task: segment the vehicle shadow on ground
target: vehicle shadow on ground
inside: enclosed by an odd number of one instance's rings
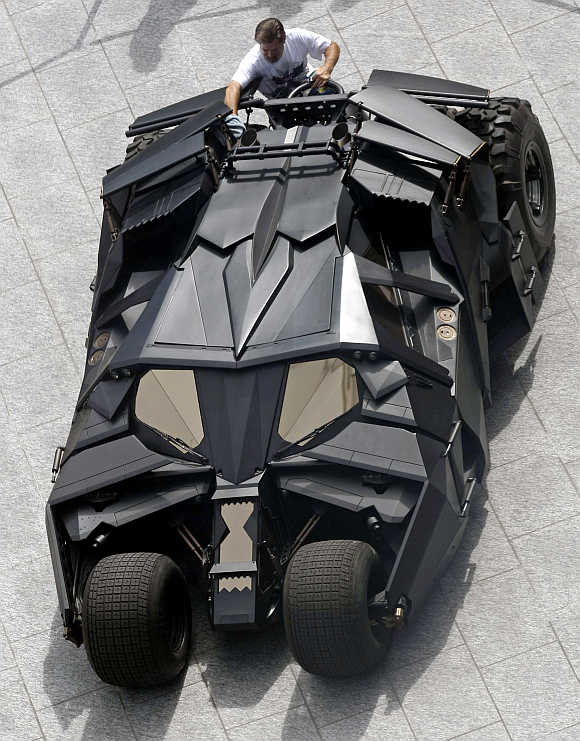
[[[133,690],[111,686],[100,681],[90,665],[84,647],[77,648],[63,639],[60,612],[56,611],[52,625],[52,633],[43,666],[42,685],[47,699],[44,704],[50,704],[52,717],[50,721],[51,737],[60,738],[74,737],[86,741],[107,737],[120,739],[131,738],[134,731],[138,737],[164,738],[169,727],[185,683],[198,680],[195,660],[191,657],[193,678],[188,671],[169,685],[149,690]],[[153,702],[156,712],[150,710]],[[132,730],[127,727],[127,717]]]

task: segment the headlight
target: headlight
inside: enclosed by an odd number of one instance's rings
[[[318,428],[339,417],[354,407],[359,402],[355,370],[338,358],[332,358],[291,364],[289,370],[278,430],[281,437],[291,443],[295,443],[308,435]]]
[[[203,428],[194,374],[193,370],[152,370],[145,373],[139,383],[135,404],[135,415],[139,420],[163,434],[179,438],[192,448],[197,447],[203,438]]]

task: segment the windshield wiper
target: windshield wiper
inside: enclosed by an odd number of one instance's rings
[[[297,442],[290,443],[282,447],[274,456],[277,460],[285,451],[310,439],[321,432],[327,428],[337,420],[337,417],[324,424],[316,428],[306,435],[296,441]]]
[[[161,437],[172,444],[183,452],[197,459],[200,463],[204,464],[208,462],[207,458],[190,447],[185,441],[180,438],[158,430],[154,431],[161,436]]]

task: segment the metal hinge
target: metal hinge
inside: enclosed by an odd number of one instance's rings
[[[59,446],[55,450],[52,467],[51,483],[55,483],[61,468],[64,451],[64,447]]]

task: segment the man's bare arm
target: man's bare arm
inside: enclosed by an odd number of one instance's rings
[[[237,81],[231,80],[226,89],[225,95],[224,102],[230,109],[231,107],[233,113],[237,115],[238,113],[238,107],[242,89],[240,84]]]
[[[313,86],[322,86],[331,76],[333,70],[340,56],[340,46],[333,40],[324,52],[325,59],[325,63],[315,71],[313,78]]]

